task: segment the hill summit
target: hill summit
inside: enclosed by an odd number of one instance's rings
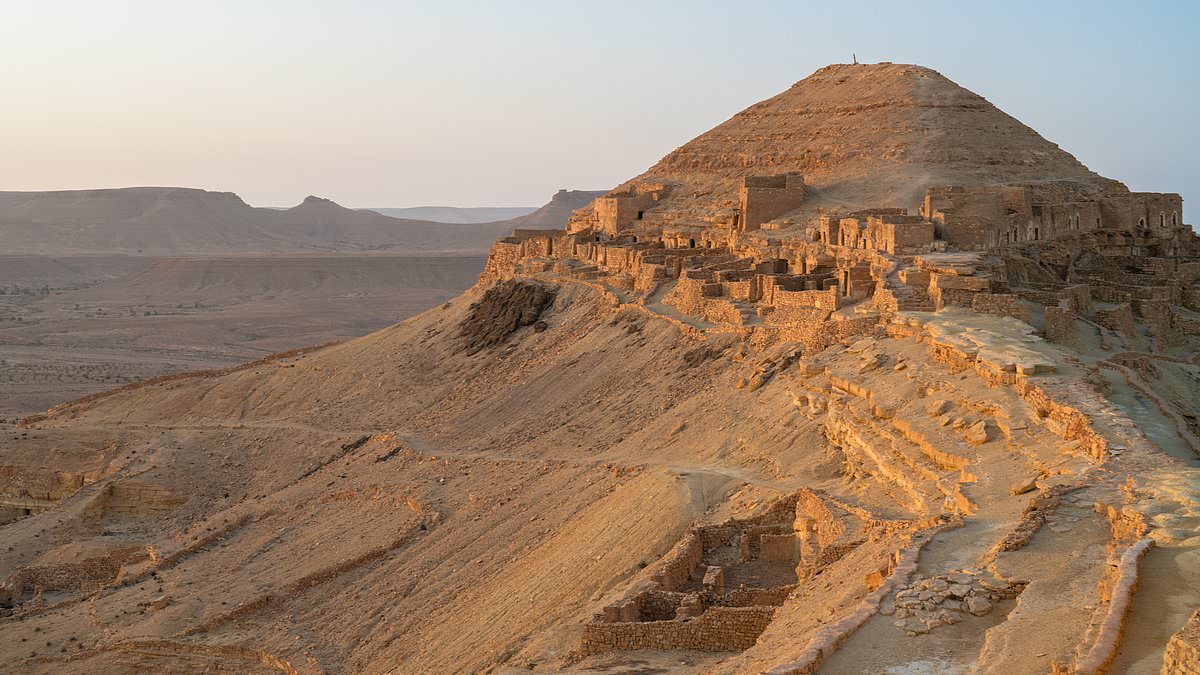
[[[1122,188],[1119,183],[1098,176],[1065,151],[981,97],[931,69],[914,65],[882,63],[831,65],[820,69],[776,96],[753,105],[673,151],[641,175],[616,189],[620,192],[635,183],[660,182],[676,187],[666,204],[682,210],[729,209],[735,205],[741,178],[749,174],[803,173],[815,204],[916,206],[927,187],[935,185],[1068,184],[1093,193]]]

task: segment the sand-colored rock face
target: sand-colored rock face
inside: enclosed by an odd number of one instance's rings
[[[35,513],[14,512],[0,531],[0,655],[20,671],[467,672],[955,673],[1186,672],[1194,665],[1195,560],[1200,544],[1195,401],[1200,392],[1200,245],[1184,224],[1169,225],[1179,196],[1132,193],[1092,173],[1012,119],[926,68],[887,65],[830,67],[696,140],[561,230],[524,229],[495,244],[478,286],[444,305],[355,341],[263,359],[247,366],[148,383],[65,404],[2,430],[7,490],[54,483]],[[918,214],[904,209],[915,188],[927,199]],[[48,481],[48,463],[75,481]]]

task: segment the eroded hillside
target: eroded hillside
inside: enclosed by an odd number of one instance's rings
[[[1200,629],[1200,445],[1193,402],[1200,391],[1200,242],[1182,219],[1179,195],[1132,192],[1097,175],[985,102],[925,68],[885,65],[828,68],[663,160],[673,176],[638,179],[577,212],[565,230],[522,229],[495,244],[478,285],[444,305],[355,341],[268,357],[239,367],[134,385],[62,405],[4,429],[0,639],[8,667],[24,672],[95,671],[361,672],[1062,673],[1195,671]],[[900,136],[877,134],[865,148],[834,146],[810,182],[789,163],[848,131],[847,115],[868,115],[924,139],[882,157],[872,154]],[[855,107],[788,109],[843,85]],[[853,192],[875,170],[884,189]],[[887,201],[924,193],[922,207]],[[785,173],[758,176],[755,166],[782,167]],[[1045,154],[1022,160],[1015,143]]]
[[[1062,414],[1009,386],[990,386],[976,369],[938,355],[936,342],[910,329],[876,333],[807,358],[784,344],[758,354],[728,332],[698,330],[638,307],[615,305],[589,288],[565,283],[534,326],[499,322],[504,343],[476,353],[461,329],[471,313],[472,296],[366,338],[229,373],[140,387],[61,410],[6,435],[6,448],[27,482],[48,452],[87,447],[53,461],[91,471],[70,488],[36,487],[54,507],[8,524],[0,563],[16,580],[9,603],[19,609],[0,626],[22,669],[190,669],[201,663],[235,670],[286,665],[302,672],[447,670],[469,672],[491,667],[586,668],[613,655],[582,656],[580,632],[602,608],[649,591],[662,557],[695,523],[754,516],[799,492],[819,531],[811,540],[777,556],[789,591],[772,598],[765,632],[739,657],[675,651],[671,663],[733,672],[758,670],[805,657],[831,628],[871,610],[855,640],[884,639],[898,647],[885,653],[843,649],[827,665],[828,672],[862,672],[863,664],[902,665],[934,649],[966,664],[991,649],[1007,655],[1003,672],[1030,672],[1090,647],[1111,610],[1113,566],[1159,513],[1176,514],[1175,528],[1153,536],[1173,547],[1198,518],[1193,473],[1152,449],[1119,414],[1097,431],[1111,446],[1099,460]],[[978,579],[989,611],[971,610],[948,589],[938,610],[906,610],[880,593],[965,574]],[[1073,406],[1103,403],[1053,377],[1042,388],[1062,387]],[[797,511],[793,505],[774,519],[789,534]],[[617,662],[663,657],[632,651]],[[1003,647],[1037,642],[1039,651]],[[1066,360],[1044,343],[1045,358]],[[726,584],[741,583],[731,563]]]

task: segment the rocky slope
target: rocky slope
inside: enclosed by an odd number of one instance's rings
[[[1067,485],[1073,504],[1107,503],[1122,509],[1121,480],[1189,480],[1167,461],[1142,452],[1097,474],[1086,457],[1059,454],[1064,441],[1019,395],[936,361],[927,347],[900,338],[866,342],[806,359],[754,388],[738,388],[759,362],[730,334],[698,332],[634,307],[617,307],[584,285],[542,286],[556,297],[533,321],[508,322],[503,316],[538,310],[520,284],[493,297],[487,314],[476,313],[480,292],[363,339],[222,373],[172,379],[62,408],[5,435],[6,456],[29,481],[47,466],[74,465],[91,472],[83,490],[52,488],[57,507],[6,525],[0,570],[39,575],[63,565],[74,580],[63,587],[42,578],[44,607],[0,623],[8,659],[28,673],[72,668],[183,671],[204,665],[240,670],[281,668],[307,672],[473,672],[501,666],[552,670],[665,662],[682,671],[753,672],[800,657],[824,623],[854,610],[869,594],[862,576],[888,554],[890,539],[864,545],[792,594],[756,646],[739,656],[685,652],[637,652],[577,658],[577,626],[651,570],[691,522],[751,513],[796,489],[817,489],[888,519],[929,517],[960,486],[968,526],[938,536],[922,554],[922,575],[984,569],[1006,535],[1020,531],[1031,494],[1011,494],[1010,487],[1037,475],[1042,486]],[[1102,513],[1057,507],[1031,545],[1039,557],[1001,557],[991,573],[1027,585],[1017,607],[1008,599],[984,618],[910,639],[893,614],[878,617],[877,638],[897,643],[878,667],[918,662],[932,649],[965,666],[999,642],[1040,640],[1047,646],[1000,672],[1034,672],[1088,641],[1093,624],[1078,606],[1101,606],[1110,526]],[[118,579],[89,571],[81,544],[102,551],[152,551],[154,565],[135,554]],[[829,672],[859,672],[871,651],[854,648],[828,664]],[[472,338],[480,320],[495,323],[499,344],[478,351]],[[1069,572],[1078,594],[1062,605],[1052,573]],[[78,579],[104,587],[80,603]],[[856,394],[825,399],[829,381]],[[969,434],[977,419],[985,430],[982,443]],[[1064,610],[1081,622],[1049,621]],[[967,462],[961,476],[948,457]]]
[[[742,176],[803,172],[814,206],[916,206],[930,185],[1036,184],[1052,188],[1063,182],[1096,191],[1121,188],[1117,182],[1096,175],[1063,150],[983,98],[928,68],[908,64],[836,65],[824,67],[778,95],[755,104],[675,150],[639,176],[615,190],[640,182],[662,181],[677,186],[664,206],[673,210],[705,212],[735,206]]]

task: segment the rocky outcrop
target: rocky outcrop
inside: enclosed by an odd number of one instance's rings
[[[553,289],[543,284],[517,281],[510,281],[493,286],[485,291],[482,298],[472,305],[470,314],[460,325],[459,341],[465,350],[472,353],[501,344],[520,328],[533,325],[536,329],[543,312],[553,303],[555,295]]]

